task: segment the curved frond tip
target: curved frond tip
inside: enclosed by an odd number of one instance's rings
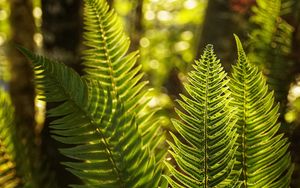
[[[172,187],[217,187],[234,186],[237,180],[238,172],[234,172],[233,168],[235,160],[235,152],[237,148],[235,144],[237,137],[234,127],[236,121],[233,117],[233,111],[228,104],[230,100],[230,93],[226,85],[228,81],[219,61],[214,53],[212,45],[207,45],[201,58],[194,66],[194,70],[189,73],[189,83],[184,86],[189,96],[181,95],[182,99],[178,101],[182,109],[176,111],[181,120],[173,120],[174,127],[178,131],[179,135],[171,134],[174,141],[169,143],[172,149],[170,152],[179,167],[175,168],[169,163],[166,163],[173,177],[166,177]]]
[[[258,69],[258,68],[249,63],[240,41],[236,34],[235,36],[238,54],[238,59],[237,64],[233,66],[233,70],[229,84],[233,99],[231,103],[237,110],[236,116],[238,120],[236,124],[237,131],[239,136],[237,140],[238,149],[236,155],[238,163],[235,168],[243,170],[240,178],[243,187],[288,187],[293,169],[290,154],[288,151],[289,144],[287,140],[283,135],[278,133],[280,125],[278,122],[278,111],[279,105],[274,105],[274,96],[273,92],[269,92],[268,86],[266,85],[266,81],[262,74]]]

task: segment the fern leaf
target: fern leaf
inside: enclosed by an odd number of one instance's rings
[[[137,117],[138,126],[144,136],[148,138],[153,138],[149,142],[145,142],[145,144],[149,143],[153,149],[155,148],[152,143],[158,143],[160,138],[164,136],[159,131],[159,123],[156,121],[147,121],[156,113],[148,112],[145,109],[149,100],[144,100],[147,93],[145,86],[147,81],[142,81],[143,73],[140,72],[141,68],[141,65],[137,65],[138,52],[133,52],[125,56],[131,43],[125,34],[119,18],[113,9],[109,9],[108,5],[105,0],[86,0],[84,12],[85,28],[84,36],[86,45],[88,49],[83,52],[84,63],[86,76],[100,81],[103,87],[108,87],[112,93],[112,97],[116,104],[116,95],[118,98],[119,102],[123,103],[124,109],[126,113],[135,113]]]
[[[223,70],[219,61],[214,53],[212,45],[207,45],[201,58],[194,66],[195,70],[189,73],[189,84],[184,85],[190,96],[181,95],[182,99],[179,103],[184,110],[176,110],[181,120],[172,120],[177,132],[183,137],[182,141],[173,134],[174,143],[170,143],[171,148],[170,152],[178,165],[179,169],[174,168],[170,163],[166,163],[174,178],[167,177],[167,178],[172,187],[223,187],[232,185],[236,182],[231,181],[230,177],[233,173],[234,159],[236,148],[234,145],[237,138],[236,132],[233,128],[235,122],[232,109],[227,105],[230,100],[230,93],[227,86],[226,74]]]
[[[14,110],[11,101],[10,97],[5,89],[0,87],[0,144],[0,187],[7,188],[19,187],[30,188],[37,188],[39,184],[40,179],[36,175],[36,169],[32,167],[30,157],[28,150],[29,146],[24,144],[22,141],[22,137],[16,129],[16,123],[14,117]],[[38,162],[34,163],[38,165]]]
[[[105,0],[86,0],[84,12],[85,30],[84,36],[86,40],[85,45],[89,48],[83,52],[84,56],[84,60],[85,72],[87,76],[94,78],[100,81],[103,86],[109,88],[115,96],[114,97],[118,96],[121,101],[125,103],[125,109],[130,110],[137,104],[138,100],[137,95],[146,83],[147,82],[140,82],[143,75],[139,71],[142,67],[135,64],[138,57],[138,52],[133,52],[125,56],[128,50],[130,43],[123,30],[123,28],[117,15],[114,11],[114,9],[109,9],[109,7]]]
[[[289,144],[286,137],[285,139],[282,134],[278,134],[278,130],[281,125],[277,121],[279,115],[278,112],[279,105],[274,105],[274,101],[273,92],[268,93],[268,86],[266,85],[266,81],[261,72],[259,72],[257,67],[255,67],[249,63],[237,36],[235,36],[237,45],[238,55],[238,62],[233,68],[232,78],[229,83],[233,98],[232,105],[237,108],[237,116],[238,120],[236,126],[239,136],[237,143],[238,144],[237,159],[238,163],[237,168],[242,169],[241,180],[243,183],[243,187],[288,187],[293,169],[291,163],[290,153],[288,151]]]
[[[162,161],[165,151],[158,148],[164,140],[164,135],[160,128],[160,119],[155,116],[158,109],[149,109],[147,105],[150,99],[146,97],[148,93],[147,89],[145,87],[147,83],[146,81],[142,81],[143,73],[141,73],[141,65],[137,64],[138,53],[137,51],[127,54],[130,43],[129,39],[125,34],[123,27],[118,17],[113,8],[110,9],[105,0],[86,0],[85,3],[84,13],[85,27],[84,37],[87,48],[83,53],[83,62],[85,74],[86,77],[99,80],[99,81],[103,87],[107,87],[111,92],[111,96],[113,100],[113,108],[116,108],[116,103],[121,103],[124,109],[124,112],[134,114],[138,128],[142,136],[145,147],[149,147],[152,152],[156,153],[156,161]]]
[[[21,179],[19,178],[17,174],[16,163],[15,158],[16,160],[16,156],[14,144],[15,139],[14,136],[15,131],[13,130],[14,126],[13,124],[14,124],[12,115],[13,110],[8,96],[5,91],[1,88],[0,89],[0,107],[1,105],[0,112],[0,187],[9,188],[17,187],[21,183]]]
[[[75,187],[157,187],[161,171],[152,153],[143,143],[142,136],[138,130],[134,114],[129,113],[125,113],[124,108],[120,102],[114,110],[112,96],[109,91],[105,93],[99,81],[80,77],[76,72],[60,63],[51,61],[43,57],[34,55],[25,49],[21,49],[25,55],[32,60],[36,76],[35,77],[40,96],[47,101],[63,103],[48,112],[49,116],[58,118],[51,123],[53,137],[58,141],[69,144],[74,144],[75,147],[59,149],[63,154],[71,158],[78,160],[78,162],[63,162],[72,173],[83,180],[84,185],[72,185]]]

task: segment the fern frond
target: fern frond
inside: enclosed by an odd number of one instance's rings
[[[291,163],[290,153],[288,151],[289,143],[283,134],[278,134],[278,130],[280,125],[277,121],[279,116],[278,111],[279,105],[274,105],[274,101],[273,92],[269,93],[266,81],[261,72],[255,67],[249,63],[237,36],[235,36],[237,45],[238,55],[238,60],[237,64],[233,66],[233,72],[229,84],[233,98],[232,105],[238,109],[236,114],[238,119],[236,126],[239,136],[237,142],[238,147],[237,154],[237,161],[240,163],[235,167],[242,169],[241,180],[243,183],[243,187],[288,187],[293,169]]]
[[[174,168],[170,163],[166,163],[174,178],[167,177],[170,184],[174,187],[219,187],[232,186],[237,182],[230,181],[229,177],[233,174],[234,158],[236,149],[235,144],[237,137],[234,127],[236,121],[233,118],[233,110],[228,106],[230,99],[230,93],[227,86],[226,74],[222,68],[219,61],[214,53],[212,45],[207,45],[201,58],[194,66],[194,70],[189,75],[189,84],[184,85],[190,96],[181,95],[182,100],[178,101],[180,105],[185,111],[176,110],[181,120],[172,120],[177,132],[183,137],[182,141],[173,134],[174,143],[169,143],[172,149],[170,152],[178,165],[179,169]]]
[[[17,122],[14,115],[14,110],[12,102],[7,90],[8,90],[8,75],[6,74],[8,71],[6,63],[1,64],[0,71],[0,137],[0,187],[8,188],[11,187],[38,188],[41,183],[44,187],[51,186],[51,188],[56,188],[55,182],[50,182],[48,167],[47,169],[43,168],[41,174],[40,160],[32,161],[32,156],[30,152],[34,151],[37,155],[36,147],[28,143],[26,139],[24,141],[24,132],[17,129]],[[41,177],[47,175],[47,180]],[[1,74],[5,73],[6,75]]]
[[[0,187],[7,188],[19,187],[30,188],[38,188],[38,180],[35,175],[35,171],[30,164],[30,159],[28,151],[28,146],[23,143],[21,138],[16,129],[16,124],[14,117],[14,111],[9,94],[4,89],[0,87],[0,143]]]
[[[288,80],[289,77],[283,77],[284,74],[288,74],[289,68],[291,64],[287,57],[290,54],[291,50],[293,27],[287,23],[284,19],[281,18],[282,8],[281,0],[271,0],[267,1],[263,0],[257,0],[257,5],[253,9],[254,15],[250,18],[251,22],[255,25],[250,35],[251,37],[249,41],[249,52],[248,56],[250,61],[260,67],[268,78],[268,82],[270,86],[275,92],[275,96],[278,101],[285,101],[288,93],[289,84],[291,80]]]
[[[121,101],[125,103],[125,109],[129,110],[137,104],[138,100],[137,96],[143,87],[147,82],[140,82],[143,75],[139,72],[142,67],[135,64],[138,56],[138,52],[133,52],[125,56],[128,50],[130,43],[123,30],[123,28],[117,15],[113,9],[110,10],[108,5],[105,0],[86,0],[84,12],[85,28],[86,30],[84,34],[85,40],[86,38],[85,44],[88,48],[83,54],[85,70],[86,75],[90,77],[95,78],[100,81],[103,86],[109,88],[115,96],[112,97],[118,96]]]
[[[119,18],[113,9],[109,9],[108,5],[105,0],[86,0],[84,12],[85,28],[84,36],[86,45],[88,49],[83,52],[83,56],[86,76],[99,80],[104,87],[108,87],[112,93],[112,97],[116,102],[116,95],[118,98],[119,102],[123,103],[125,112],[131,113],[135,113],[137,117],[138,126],[144,136],[150,138],[156,139],[155,141],[151,141],[144,143],[157,143],[158,141],[156,136],[154,136],[158,131],[153,132],[153,130],[159,130],[159,124],[156,122],[145,121],[155,114],[153,112],[145,113],[145,110],[148,100],[143,99],[147,92],[145,88],[147,81],[142,81],[143,73],[140,72],[141,68],[141,65],[137,65],[138,52],[133,52],[127,55],[124,55],[127,53],[130,43],[129,39],[125,34]]]
[[[1,105],[0,112],[0,187],[7,188],[11,188],[16,187],[20,185],[21,179],[18,177],[16,167],[16,160],[15,162],[16,156],[14,143],[15,139],[14,136],[15,131],[13,130],[14,126],[13,117],[12,118],[13,111],[12,107],[10,103],[9,97],[5,91],[1,88],[0,89],[0,107]]]
[[[85,27],[84,37],[87,48],[83,53],[83,62],[85,74],[86,77],[98,80],[103,87],[107,87],[111,92],[111,96],[113,100],[113,108],[116,108],[117,103],[121,103],[124,109],[124,113],[129,113],[134,114],[139,131],[142,135],[145,147],[149,147],[151,151],[157,154],[157,161],[162,161],[165,151],[157,149],[164,139],[164,135],[160,129],[160,118],[155,118],[157,109],[148,110],[147,105],[150,99],[145,100],[145,96],[147,96],[146,81],[142,81],[143,74],[141,71],[141,65],[137,64],[138,53],[137,51],[127,54],[130,43],[129,39],[125,34],[123,27],[118,17],[113,8],[111,10],[105,0],[86,0],[85,3],[84,13]]]
[[[78,160],[78,162],[63,162],[71,172],[83,180],[84,185],[73,185],[73,187],[157,187],[161,171],[152,153],[143,143],[142,137],[137,128],[136,122],[134,114],[129,113],[125,113],[124,108],[120,102],[114,110],[112,96],[109,91],[105,93],[99,81],[87,78],[82,78],[75,72],[71,69],[60,63],[54,62],[40,56],[34,55],[25,49],[21,49],[33,62],[35,73],[35,78],[41,98],[52,102],[63,102],[59,105],[48,112],[49,116],[59,118],[51,123],[53,137],[57,140],[64,143],[76,145],[74,147],[59,149],[63,154],[71,158]]]

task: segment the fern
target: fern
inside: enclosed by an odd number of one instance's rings
[[[73,185],[73,187],[156,187],[160,178],[161,168],[159,168],[155,158],[147,145],[143,143],[143,138],[137,127],[137,122],[133,113],[125,113],[123,103],[120,102],[117,96],[113,99],[110,91],[104,92],[100,82],[87,77],[82,78],[71,69],[60,63],[54,62],[43,57],[35,55],[24,49],[20,49],[33,63],[36,76],[36,82],[40,97],[48,102],[61,102],[63,103],[48,112],[49,116],[59,118],[51,123],[52,133],[54,138],[59,141],[68,144],[73,144],[76,146],[69,148],[64,148],[60,150],[66,156],[79,160],[79,162],[63,162],[71,172],[83,180],[84,185]]]
[[[69,171],[82,180],[83,185],[70,185],[77,188],[113,188],[117,187],[144,188],[151,188],[160,186],[163,167],[160,163],[165,153],[157,148],[164,138],[159,128],[159,119],[154,117],[157,110],[148,111],[145,97],[147,93],[146,86],[147,82],[141,80],[143,75],[140,71],[141,67],[136,63],[138,56],[137,52],[127,53],[130,43],[123,31],[122,26],[114,10],[109,8],[105,0],[85,0],[85,7],[84,14],[86,31],[84,35],[87,48],[83,53],[84,76],[80,76],[73,70],[61,63],[36,55],[25,49],[19,48],[32,62],[34,67],[36,85],[40,99],[50,102],[54,102],[58,105],[48,111],[48,116],[56,118],[51,124],[51,134],[58,141],[69,145],[60,149],[61,153],[76,161],[63,163]],[[173,124],[180,136],[171,133],[174,143],[168,142],[171,148],[169,152],[175,160],[177,168],[167,161],[166,165],[170,171],[171,175],[165,176],[171,187],[288,187],[293,168],[288,150],[289,145],[287,139],[277,132],[280,126],[277,122],[278,114],[278,105],[274,106],[273,93],[268,94],[268,88],[262,75],[256,68],[249,64],[238,38],[237,42],[239,59],[233,70],[232,78],[229,82],[214,52],[212,45],[207,45],[201,58],[194,66],[194,70],[189,75],[189,83],[185,87],[189,95],[181,95],[179,102],[182,110],[175,109],[181,120],[172,120]]]
[[[125,35],[123,31],[122,26],[114,10],[110,10],[108,4],[103,0],[86,0],[84,14],[86,29],[84,36],[86,40],[85,45],[89,48],[83,52],[84,56],[84,60],[85,72],[87,76],[99,80],[104,87],[108,87],[112,91],[113,97],[119,96],[119,100],[125,104],[125,109],[132,111],[144,93],[137,96],[146,84],[146,82],[139,82],[143,75],[139,73],[141,66],[136,66],[136,62],[138,55],[137,51],[125,56],[125,55],[129,47],[129,40]]]
[[[174,178],[167,177],[170,184],[174,187],[224,187],[225,185],[234,187],[236,182],[230,180],[230,177],[233,173],[234,159],[236,147],[234,145],[237,138],[236,131],[233,127],[236,121],[233,118],[233,110],[228,105],[230,98],[230,93],[226,85],[228,81],[225,79],[226,75],[221,66],[214,53],[212,45],[207,45],[201,58],[200,61],[196,61],[195,70],[188,75],[190,83],[184,86],[191,97],[187,97],[181,94],[182,99],[178,102],[185,112],[176,109],[176,111],[182,121],[172,120],[176,129],[185,140],[182,141],[173,134],[174,143],[169,143],[172,149],[170,152],[176,161],[179,169],[175,169],[170,163],[166,163]]]
[[[238,149],[236,154],[238,163],[235,168],[242,169],[241,179],[243,187],[288,187],[293,169],[291,165],[291,160],[290,153],[287,151],[289,146],[287,139],[283,137],[283,134],[278,134],[277,132],[280,126],[277,122],[279,105],[274,105],[274,101],[273,92],[268,93],[268,87],[262,73],[257,70],[259,69],[249,63],[238,38],[235,36],[237,45],[238,55],[238,62],[233,68],[232,78],[229,83],[233,98],[232,105],[237,108],[237,116],[238,120],[236,126],[239,137],[237,141]]]
[[[126,54],[130,45],[130,41],[123,31],[123,27],[118,17],[113,8],[110,9],[105,0],[86,0],[84,11],[85,29],[84,35],[86,48],[88,49],[83,52],[84,63],[83,61],[85,75],[86,77],[99,80],[102,86],[106,87],[110,90],[114,108],[116,108],[117,101],[122,104],[125,113],[134,114],[139,131],[142,135],[145,146],[149,146],[150,150],[156,154],[156,161],[162,161],[165,153],[165,149],[158,149],[164,140],[165,137],[160,129],[160,120],[156,115],[157,109],[149,109],[147,106],[148,101],[151,100],[147,96],[148,92],[145,88],[147,81],[142,81],[143,75],[145,73],[141,73],[141,65],[137,64],[138,53],[137,51]]]
[[[16,155],[14,145],[14,139],[15,139],[13,134],[14,132],[12,112],[13,112],[12,107],[9,101],[10,101],[8,96],[5,91],[1,88],[0,89],[0,107],[1,105],[0,112],[0,187],[8,188],[15,187],[20,184],[20,179],[17,175],[16,164],[16,160],[15,162]]]
[[[163,138],[163,136],[154,136],[159,132],[153,130],[159,130],[159,122],[152,118],[156,110],[145,113],[145,109],[148,101],[144,99],[147,93],[145,89],[146,81],[141,81],[144,73],[140,73],[141,66],[136,63],[138,56],[138,52],[133,52],[125,56],[127,52],[130,44],[128,37],[126,37],[119,19],[113,9],[110,10],[105,0],[86,0],[84,12],[85,26],[86,30],[84,34],[85,39],[85,45],[89,48],[83,52],[84,63],[86,76],[99,80],[104,87],[108,87],[112,94],[113,99],[115,102],[118,95],[118,99],[124,106],[125,113],[136,113],[138,126],[144,138]],[[147,143],[158,143],[162,142],[157,140],[146,142]],[[154,150],[157,145],[151,146]]]
[[[11,99],[8,93],[8,85],[6,82],[9,77],[2,77],[0,80],[0,139],[0,187],[7,188],[17,187],[32,188],[38,187],[39,181],[42,178],[37,178],[36,173],[38,167],[34,168],[31,164],[31,159],[28,151],[30,146],[26,145],[24,139],[19,131],[17,131],[17,125],[14,116],[14,109],[12,104]],[[3,76],[2,72],[8,72],[7,67],[3,64],[0,71],[0,75]],[[42,170],[45,172],[45,169]],[[39,172],[39,176],[41,175]],[[44,184],[46,188],[46,184]],[[54,188],[54,186],[51,187]]]
[[[278,101],[285,103],[286,97],[288,93],[289,85],[291,81],[289,77],[285,77],[281,76],[284,74],[288,75],[291,63],[287,57],[290,53],[291,49],[291,41],[292,37],[293,27],[287,23],[284,19],[281,18],[282,10],[281,0],[272,0],[268,1],[262,0],[257,0],[257,6],[253,7],[254,16],[252,16],[250,20],[255,25],[250,35],[251,37],[249,41],[249,60],[262,68],[264,73],[268,78],[268,82],[270,86],[275,92],[275,96]]]
[[[162,159],[163,151],[157,156],[153,155],[157,145],[163,137],[158,138],[158,120],[150,120],[155,111],[142,114],[147,103],[140,100],[146,93],[144,87],[146,83],[140,81],[143,75],[139,73],[140,67],[135,65],[137,57],[137,52],[124,56],[130,42],[125,37],[117,17],[113,10],[109,10],[107,3],[103,0],[86,0],[85,4],[86,44],[89,49],[84,52],[84,62],[86,75],[82,78],[72,70],[61,64],[33,54],[24,49],[20,50],[33,62],[36,76],[36,82],[40,97],[48,102],[62,102],[62,104],[48,111],[49,116],[59,118],[51,123],[53,137],[58,141],[68,144],[74,144],[74,147],[60,149],[65,156],[79,160],[78,162],[64,162],[70,171],[83,180],[84,185],[73,185],[73,187],[157,187],[162,169],[158,161]]]

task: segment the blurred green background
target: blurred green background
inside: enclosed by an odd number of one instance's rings
[[[149,80],[149,88],[152,88],[149,108],[160,107],[159,113],[164,120],[162,126],[167,130],[173,129],[169,118],[175,118],[174,107],[180,93],[184,93],[182,85],[187,81],[186,76],[194,60],[199,58],[204,46],[208,43],[214,44],[216,52],[227,72],[231,70],[231,66],[235,61],[236,57],[233,33],[238,34],[246,47],[250,61],[259,66],[266,76],[271,89],[275,90],[276,101],[281,104],[281,113],[282,131],[290,138],[293,160],[296,166],[292,184],[293,187],[300,187],[300,66],[300,2],[296,0],[232,0],[225,1],[213,0],[108,0],[109,4],[116,10],[123,22],[126,31],[131,40],[130,51],[139,50],[140,54],[139,62],[142,66],[145,73],[145,79]],[[0,86],[9,91],[16,110],[16,117],[21,129],[27,128],[29,137],[34,138],[34,142],[49,156],[49,164],[56,173],[60,186],[64,187],[71,181],[77,181],[58,164],[62,157],[56,149],[58,144],[50,138],[47,125],[49,121],[45,116],[46,104],[36,100],[32,77],[33,77],[30,63],[14,48],[16,44],[20,45],[52,58],[57,59],[72,67],[81,74],[82,70],[80,51],[85,48],[82,43],[83,21],[82,14],[83,2],[76,0],[0,0]]]

